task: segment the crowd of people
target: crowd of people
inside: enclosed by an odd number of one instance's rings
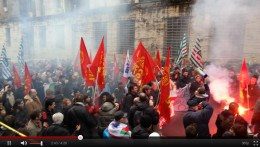
[[[16,88],[11,79],[1,81],[0,104],[0,120],[11,127],[28,136],[72,136],[83,135],[83,138],[125,138],[142,139],[159,136],[164,137],[158,126],[159,120],[159,114],[157,110],[158,103],[160,99],[160,93],[157,81],[152,81],[145,85],[139,85],[134,77],[129,78],[126,84],[120,81],[119,76],[113,77],[109,74],[106,75],[106,84],[105,89],[98,94],[95,93],[94,87],[85,85],[84,81],[79,72],[75,72],[69,62],[62,62],[58,64],[44,61],[40,61],[36,63],[28,63],[32,78],[32,88],[28,94],[24,96],[23,87]],[[251,122],[247,122],[238,112],[239,105],[235,102],[229,103],[229,109],[222,112],[218,115],[216,122],[217,131],[216,134],[210,134],[208,123],[213,113],[214,109],[209,102],[211,95],[207,77],[201,75],[192,68],[183,68],[173,67],[171,70],[171,83],[179,89],[189,85],[189,100],[186,102],[189,108],[183,118],[184,127],[187,138],[249,138],[248,128],[253,128],[253,134],[259,137],[260,127],[260,89],[257,83],[258,79],[257,75],[253,73],[250,81],[248,93],[250,97],[250,103],[254,114]],[[0,131],[0,136],[16,136],[15,132],[1,126]],[[239,83],[234,72],[231,91],[232,90],[234,94],[239,91],[238,86]],[[112,73],[111,68],[108,68],[107,73]],[[156,78],[160,82],[160,74]]]

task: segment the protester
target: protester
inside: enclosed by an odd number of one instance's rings
[[[114,114],[115,114],[118,109],[119,111],[119,104],[117,103],[115,103],[115,99],[110,94],[110,96],[106,98],[105,102],[103,104],[100,108],[99,113],[98,124],[98,128],[99,136],[102,138],[103,131],[106,129],[109,124],[114,118]]]
[[[138,86],[135,84],[129,86],[129,90],[127,91],[129,91],[126,95],[123,100],[122,106],[122,110],[126,113],[129,113],[131,106],[133,105],[133,101],[135,97],[138,97]]]
[[[197,125],[198,131],[198,138],[211,138],[210,131],[209,133],[209,128],[208,124],[211,117],[213,113],[213,110],[212,106],[205,101],[204,101],[200,103],[195,99],[192,99],[187,102],[189,108],[188,112],[184,115],[183,120],[184,128],[186,129],[189,125],[194,123]],[[199,110],[199,107],[201,107],[201,110]],[[199,106],[200,105],[202,106]]]
[[[26,124],[26,129],[27,129],[30,135],[31,136],[35,136],[39,135],[39,134],[42,130],[42,124],[41,120],[42,114],[41,116],[41,111],[37,110],[33,111],[30,115],[30,119],[27,125]]]
[[[42,132],[42,136],[68,136],[70,135],[69,131],[62,127],[61,125],[63,121],[64,117],[65,116],[61,113],[59,112],[52,115],[53,124],[45,130]]]
[[[28,111],[28,113],[29,115],[36,110],[40,110],[41,112],[42,108],[42,102],[41,104],[39,97],[38,99],[37,93],[35,89],[31,89],[29,92],[29,94],[24,97],[25,102],[25,106]]]
[[[12,115],[16,118],[14,124],[15,122],[15,128],[24,128],[29,120],[29,116],[27,111],[24,105],[24,103],[22,99],[16,99],[16,100],[13,107]]]
[[[55,100],[53,99],[47,99],[45,102],[45,107],[42,113],[42,119],[43,125],[46,129],[47,128],[53,123],[52,118],[53,113],[54,115],[54,110],[56,105],[55,104]]]
[[[68,128],[70,133],[72,134],[75,130],[78,124],[79,125],[81,126],[80,129],[76,135],[82,135],[84,139],[85,138],[93,138],[93,128],[95,128],[97,123],[93,116],[88,112],[86,110],[84,102],[83,96],[79,96],[74,99],[74,103],[75,102],[71,108],[69,109],[67,113],[68,117]]]
[[[107,129],[110,137],[113,138],[119,139],[124,138],[129,138],[131,137],[131,133],[129,128],[127,124],[128,120],[127,119],[127,114],[122,111],[117,111],[114,116],[114,121],[112,121],[109,125]]]
[[[3,105],[5,108],[7,114],[11,114],[11,112],[12,112],[15,101],[14,93],[13,93],[11,85],[9,85],[9,84],[4,87],[4,92],[2,97],[2,101]]]
[[[251,123],[254,127],[253,133],[256,134],[260,132],[260,100],[259,98],[256,102],[254,109],[254,112],[252,118]]]

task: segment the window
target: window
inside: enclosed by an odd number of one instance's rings
[[[56,39],[55,43],[55,47],[57,47],[59,49],[65,49],[65,38],[64,34],[65,36],[64,31],[64,26],[62,25],[57,25],[55,28],[55,39]]]
[[[39,29],[39,44],[40,48],[42,48],[46,47],[46,26],[40,26]]]
[[[188,26],[190,18],[189,16],[182,16],[178,17],[168,18],[167,21],[165,36],[164,40],[164,48],[171,47],[171,55],[174,59],[175,58],[179,55],[178,54],[180,43],[182,39],[184,34],[189,34],[189,28]],[[166,49],[164,49],[163,52],[164,56],[166,56]],[[186,42],[189,43],[189,42],[190,41]]]
[[[118,41],[117,39],[118,53],[122,54],[127,52],[125,51],[129,50],[130,53],[132,53],[134,48],[135,34],[135,21],[131,20],[123,20],[125,21],[120,21],[118,25],[118,29],[120,29],[116,32],[118,32]]]
[[[45,15],[45,11],[44,0],[40,0],[40,15],[43,16]]]
[[[27,3],[28,5],[27,0],[19,0],[19,7],[20,15],[23,16],[27,16],[28,14],[28,7]]]
[[[7,0],[3,0],[3,6],[4,12],[7,12],[8,11]]]
[[[36,12],[35,5],[35,0],[29,0],[28,5],[28,9],[29,13],[28,11],[29,15],[30,16],[35,16]]]
[[[11,37],[10,28],[6,28],[5,30],[6,36],[6,40],[7,46],[11,46]]]
[[[103,36],[104,36],[104,45],[106,49],[107,47],[107,23],[103,22],[94,22],[94,49],[98,49],[100,43]]]

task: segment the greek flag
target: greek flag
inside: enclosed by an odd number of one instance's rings
[[[7,57],[7,53],[5,47],[5,46],[4,44],[2,50],[1,54],[1,58],[0,60],[1,66],[1,70],[2,78],[7,79],[11,77],[12,77],[11,72],[9,66],[8,58]]]

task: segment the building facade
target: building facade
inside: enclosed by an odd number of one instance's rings
[[[123,60],[123,56],[129,49],[131,54],[140,40],[154,57],[157,48],[164,56],[167,47],[171,46],[172,59],[176,58],[179,49],[179,45],[184,33],[188,35],[188,41],[189,49],[191,49],[198,34],[191,27],[194,20],[192,14],[192,10],[195,0],[109,0],[105,2],[101,0],[4,0],[0,0],[0,44],[5,44],[11,60],[16,61],[21,39],[23,39],[23,43],[26,60],[31,60],[54,59],[60,58],[65,59],[74,59],[78,53],[80,37],[83,37],[92,56],[95,54],[102,36],[105,36],[105,46],[107,50],[107,56],[112,59],[114,53],[117,54],[120,62]],[[244,36],[241,40],[244,46],[240,55],[248,58],[251,63],[260,63],[260,52],[259,48],[260,44],[260,40],[252,43],[252,37],[256,37],[260,32],[260,25],[259,16],[254,16],[257,17],[249,21],[244,27]],[[214,35],[214,31],[210,30],[204,32],[201,44],[202,48],[202,55],[205,61],[215,58],[209,55],[210,42]],[[224,59],[213,59],[222,62]]]

